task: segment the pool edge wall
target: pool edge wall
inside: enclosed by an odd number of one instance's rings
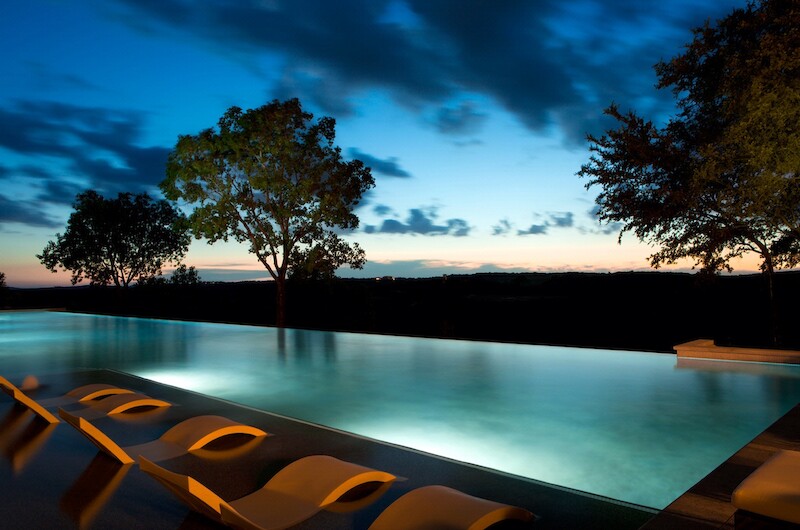
[[[779,363],[784,364],[800,364],[800,351],[794,350],[747,348],[741,347],[717,346],[712,339],[698,339],[674,346],[678,358],[706,359],[755,362]]]

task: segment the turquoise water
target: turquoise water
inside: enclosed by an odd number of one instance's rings
[[[0,371],[1,375],[46,374],[85,368],[112,368],[274,412],[535,479],[655,508],[664,507],[800,401],[800,367],[711,361],[678,365],[674,355],[309,331],[40,312],[0,313]]]

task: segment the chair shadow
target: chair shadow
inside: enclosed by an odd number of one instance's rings
[[[97,453],[88,466],[64,494],[61,499],[59,505],[60,509],[74,521],[78,528],[88,528],[101,510],[117,490],[133,464],[122,464],[116,461],[102,453]]]
[[[57,424],[36,421],[36,416],[28,409],[14,405],[0,423],[0,451],[9,462],[15,475],[19,475],[41,449],[52,434]],[[26,425],[25,420],[30,420]]]

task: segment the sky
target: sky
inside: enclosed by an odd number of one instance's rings
[[[657,90],[653,64],[679,54],[692,37],[691,29],[746,5],[746,0],[335,0],[28,0],[6,3],[0,24],[0,266],[8,285],[19,287],[69,285],[70,273],[47,271],[35,256],[65,228],[76,194],[91,188],[110,198],[120,192],[147,192],[159,199],[166,158],[180,136],[212,127],[229,107],[255,108],[277,99],[299,98],[305,111],[336,118],[336,142],[347,159],[358,158],[371,168],[377,184],[357,209],[361,227],[346,236],[365,250],[368,262],[364,270],[341,269],[342,277],[420,277],[479,272],[646,270],[652,249],[627,233],[618,244],[619,227],[597,222],[594,200],[599,191],[575,175],[590,156],[586,136],[614,127],[601,113],[612,101],[662,124],[676,110],[670,90]],[[265,279],[268,274],[244,245],[194,240],[184,261],[209,281]],[[739,272],[758,268],[753,260],[735,264]]]

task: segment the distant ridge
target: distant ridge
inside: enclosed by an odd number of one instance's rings
[[[482,273],[421,278],[340,279],[320,282],[296,282],[289,284],[289,327],[435,337],[671,352],[674,345],[700,338],[713,338],[718,344],[748,347],[770,347],[770,313],[764,278],[759,274],[712,276],[679,272],[642,271],[606,273],[569,272],[561,273]],[[205,283],[197,286],[163,286],[135,287],[125,290],[97,287],[69,287],[8,290],[6,308],[64,307],[71,311],[265,325],[274,324],[274,285],[270,282]],[[800,320],[800,271],[785,271],[777,274],[776,285],[781,329],[781,347],[800,348],[800,329],[794,324]]]

